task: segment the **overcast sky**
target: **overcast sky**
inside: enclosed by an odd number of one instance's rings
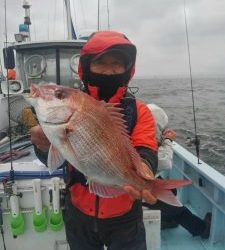
[[[187,75],[189,71],[186,39],[183,6],[183,0],[108,0],[109,6],[109,11],[110,29],[125,33],[130,40],[136,45],[138,50],[137,61],[136,76],[148,76]],[[187,19],[190,45],[192,72],[194,76],[201,75],[220,75],[225,76],[225,0],[186,0]],[[31,32],[32,40],[66,39],[65,9],[63,5],[63,0],[30,0],[31,8],[31,22],[32,20]],[[97,0],[71,0],[71,11],[76,30],[78,34],[85,30],[91,30],[95,31],[97,28]],[[7,0],[7,32],[9,41],[13,41],[14,37],[13,34],[18,32],[18,24],[23,23],[24,11],[22,7],[23,0]],[[100,29],[108,29],[107,0],[100,0]],[[5,38],[4,23],[4,0],[0,0],[0,45],[2,49]]]

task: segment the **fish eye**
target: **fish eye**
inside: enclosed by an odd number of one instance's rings
[[[66,97],[66,93],[62,90],[59,89],[54,91],[56,92],[54,93],[56,98],[61,100],[65,98]]]

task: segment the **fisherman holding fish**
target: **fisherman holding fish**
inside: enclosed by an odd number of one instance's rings
[[[31,129],[31,138],[37,157],[49,167],[52,171],[62,165],[66,166],[68,176],[66,202],[64,217],[67,239],[71,250],[103,250],[105,245],[111,250],[147,250],[143,220],[141,198],[152,205],[159,199],[173,204],[177,201],[171,197],[169,189],[189,184],[189,181],[172,181],[158,180],[154,178],[157,168],[157,150],[156,129],[153,117],[147,106],[127,92],[128,84],[135,72],[136,48],[122,33],[110,31],[100,31],[92,34],[88,41],[81,50],[79,66],[79,75],[85,86],[86,93],[58,85],[32,86],[30,101],[35,109],[40,125]]]

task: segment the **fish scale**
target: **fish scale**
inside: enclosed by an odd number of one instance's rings
[[[95,131],[91,125],[92,123],[85,121],[81,120],[81,125],[80,127],[77,123],[75,131],[73,135],[69,136],[69,139],[75,151],[79,156],[80,154],[80,159],[82,163],[88,163],[90,166],[90,162],[91,160],[91,164],[90,168],[94,168],[92,167],[96,165],[99,170],[98,172],[103,173],[105,173],[105,176],[109,175],[113,176],[117,173],[119,175],[120,175],[120,171],[114,171],[118,169],[112,167],[112,161],[108,160],[111,158],[108,151],[100,145],[100,144],[96,137]],[[102,161],[105,164],[100,164],[98,163]],[[89,131],[88,127],[89,125],[90,129]],[[107,168],[104,166],[108,166]],[[96,167],[95,170],[96,172]]]

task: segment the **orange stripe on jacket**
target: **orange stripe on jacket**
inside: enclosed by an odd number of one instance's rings
[[[136,124],[132,131],[131,140],[134,147],[141,146],[146,147],[156,152],[157,152],[158,148],[158,146],[156,136],[156,127],[155,122],[153,116],[151,112],[145,104],[138,100],[136,100],[137,110],[137,119]]]

